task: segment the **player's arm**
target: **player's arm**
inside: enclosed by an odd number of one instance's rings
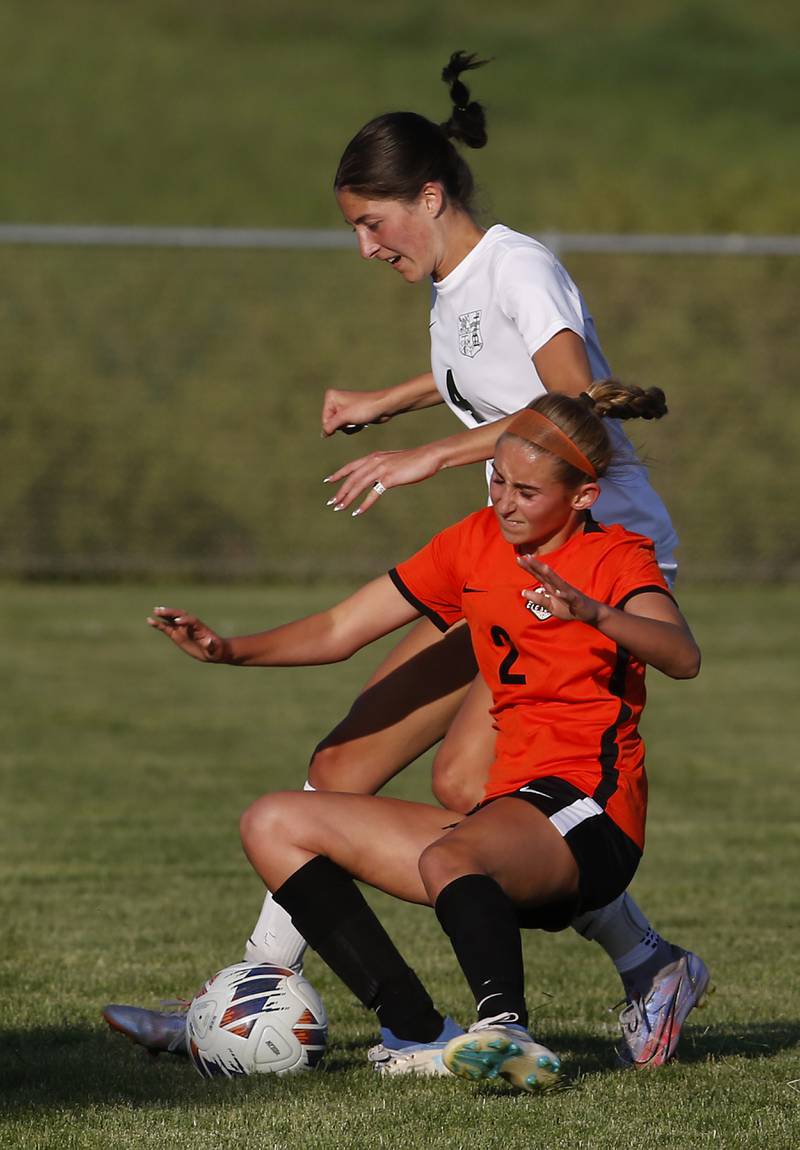
[[[396,487],[414,484],[432,477],[442,469],[486,460],[493,456],[495,443],[513,417],[507,417],[501,420],[470,429],[414,449],[391,451],[377,451],[344,465],[326,478],[325,482],[341,484],[329,503],[337,511],[346,509],[367,489],[367,494],[352,514],[357,515],[369,510],[380,497],[374,486],[379,480],[385,490]]]
[[[547,391],[577,396],[591,384],[592,376],[584,342],[574,331],[564,329],[554,336],[531,357],[538,374]],[[505,431],[517,413],[513,413],[503,419],[455,434],[430,445],[437,458],[437,470],[492,459],[497,440]]]
[[[344,465],[327,478],[325,482],[342,482],[330,503],[339,511],[350,506],[362,492],[367,492],[354,514],[360,514],[370,509],[380,496],[372,488],[379,481],[385,489],[417,483],[433,476],[443,469],[467,465],[492,458],[496,442],[514,417],[514,413],[502,419],[454,434],[414,449],[389,452],[374,452]],[[547,390],[577,395],[591,383],[591,371],[583,340],[574,331],[564,329],[555,335],[532,356],[538,374]]]
[[[592,374],[584,341],[576,332],[564,328],[546,342],[532,357],[537,373],[547,391],[577,396],[592,383]]]
[[[342,428],[359,429],[365,425],[385,423],[396,415],[431,407],[444,401],[435,385],[432,372],[427,372],[392,387],[371,391],[329,389],[325,392],[321,416],[323,438],[330,436]]]
[[[157,607],[147,621],[150,625],[164,634],[185,653],[200,661],[248,666],[295,666],[325,664],[345,660],[362,647],[419,617],[419,612],[400,594],[387,574],[371,582],[335,606],[298,620],[259,633],[223,638],[196,617],[180,610],[167,607]]]
[[[529,556],[519,556],[520,565],[540,580],[541,588],[523,590],[523,597],[544,607],[557,617],[566,621],[574,620],[588,624],[644,662],[673,678],[693,678],[699,673],[701,656],[689,626],[672,598],[662,593],[644,590],[631,596],[620,609],[590,598],[562,579],[545,564]]]
[[[621,610],[601,603],[594,624],[596,629],[633,654],[637,658],[676,679],[694,678],[699,672],[701,657],[699,648],[686,621],[672,599],[658,592],[644,592],[630,598]]]

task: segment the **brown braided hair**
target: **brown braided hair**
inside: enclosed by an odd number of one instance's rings
[[[545,393],[527,406],[532,410],[537,411],[548,418],[571,440],[593,465],[598,477],[604,475],[613,461],[613,447],[603,423],[604,419],[659,419],[668,413],[664,392],[658,387],[643,388],[613,379],[595,380],[578,398],[558,393]],[[557,480],[569,486],[576,486],[590,478],[577,468],[559,457],[553,456]],[[546,450],[537,445],[532,444],[538,454]]]
[[[414,112],[387,113],[368,122],[347,145],[339,163],[334,181],[334,191],[346,189],[358,195],[378,199],[393,199],[409,203],[415,201],[425,183],[433,181],[441,183],[448,200],[471,214],[475,188],[472,171],[451,141],[456,141],[471,148],[482,148],[487,142],[486,117],[483,105],[471,99],[469,90],[460,77],[465,72],[481,67],[489,61],[478,60],[474,54],[458,51],[452,54],[442,73],[442,78],[449,88],[452,105],[450,118],[438,124]]]

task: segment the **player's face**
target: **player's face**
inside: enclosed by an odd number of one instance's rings
[[[356,234],[362,259],[379,259],[393,267],[409,283],[419,282],[430,276],[436,277],[436,214],[440,200],[433,204],[433,197],[424,190],[416,200],[411,202],[389,199],[372,199],[358,195],[345,188],[337,191],[337,201],[344,217]]]
[[[533,454],[530,448],[517,439],[505,438],[498,443],[490,487],[491,499],[501,532],[505,539],[522,552],[545,553],[558,547],[570,537],[582,522],[584,512],[593,502],[598,490],[595,484],[585,484],[576,488],[567,486],[556,478],[553,457],[547,454]]]

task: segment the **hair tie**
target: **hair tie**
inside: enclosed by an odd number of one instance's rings
[[[596,468],[577,446],[552,420],[535,410],[525,409],[516,414],[507,428],[506,433],[518,436],[560,458],[581,472],[588,475],[593,479],[597,478]]]

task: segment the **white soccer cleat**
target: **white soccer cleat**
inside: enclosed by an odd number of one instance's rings
[[[514,1022],[516,1015],[502,1015],[475,1023],[466,1034],[452,1039],[447,1045],[442,1057],[443,1062],[452,1074],[473,1081],[492,1079],[502,1077],[518,1088],[531,1092],[554,1085],[560,1072],[560,1060],[555,1054],[533,1040],[526,1030]]]
[[[463,1034],[463,1029],[449,1016],[443,1019],[442,1029],[436,1040],[428,1043],[418,1043],[401,1039],[388,1028],[382,1028],[383,1043],[372,1047],[368,1052],[368,1060],[376,1072],[387,1075],[408,1074],[415,1074],[423,1076],[451,1076],[442,1059],[442,1054],[448,1043],[453,1038]]]
[[[443,1062],[442,1056],[447,1043],[442,1041],[425,1044],[414,1044],[398,1049],[388,1048],[381,1043],[368,1051],[368,1059],[375,1071],[383,1075],[413,1074],[424,1076],[452,1076]]]
[[[707,994],[711,992],[709,970],[699,956],[676,947],[677,958],[657,973],[648,992],[630,1000],[619,1016],[623,1042],[618,1052],[621,1062],[628,1067],[651,1068],[661,1066],[672,1058],[679,1040],[683,1024],[692,1009],[702,1007]]]

